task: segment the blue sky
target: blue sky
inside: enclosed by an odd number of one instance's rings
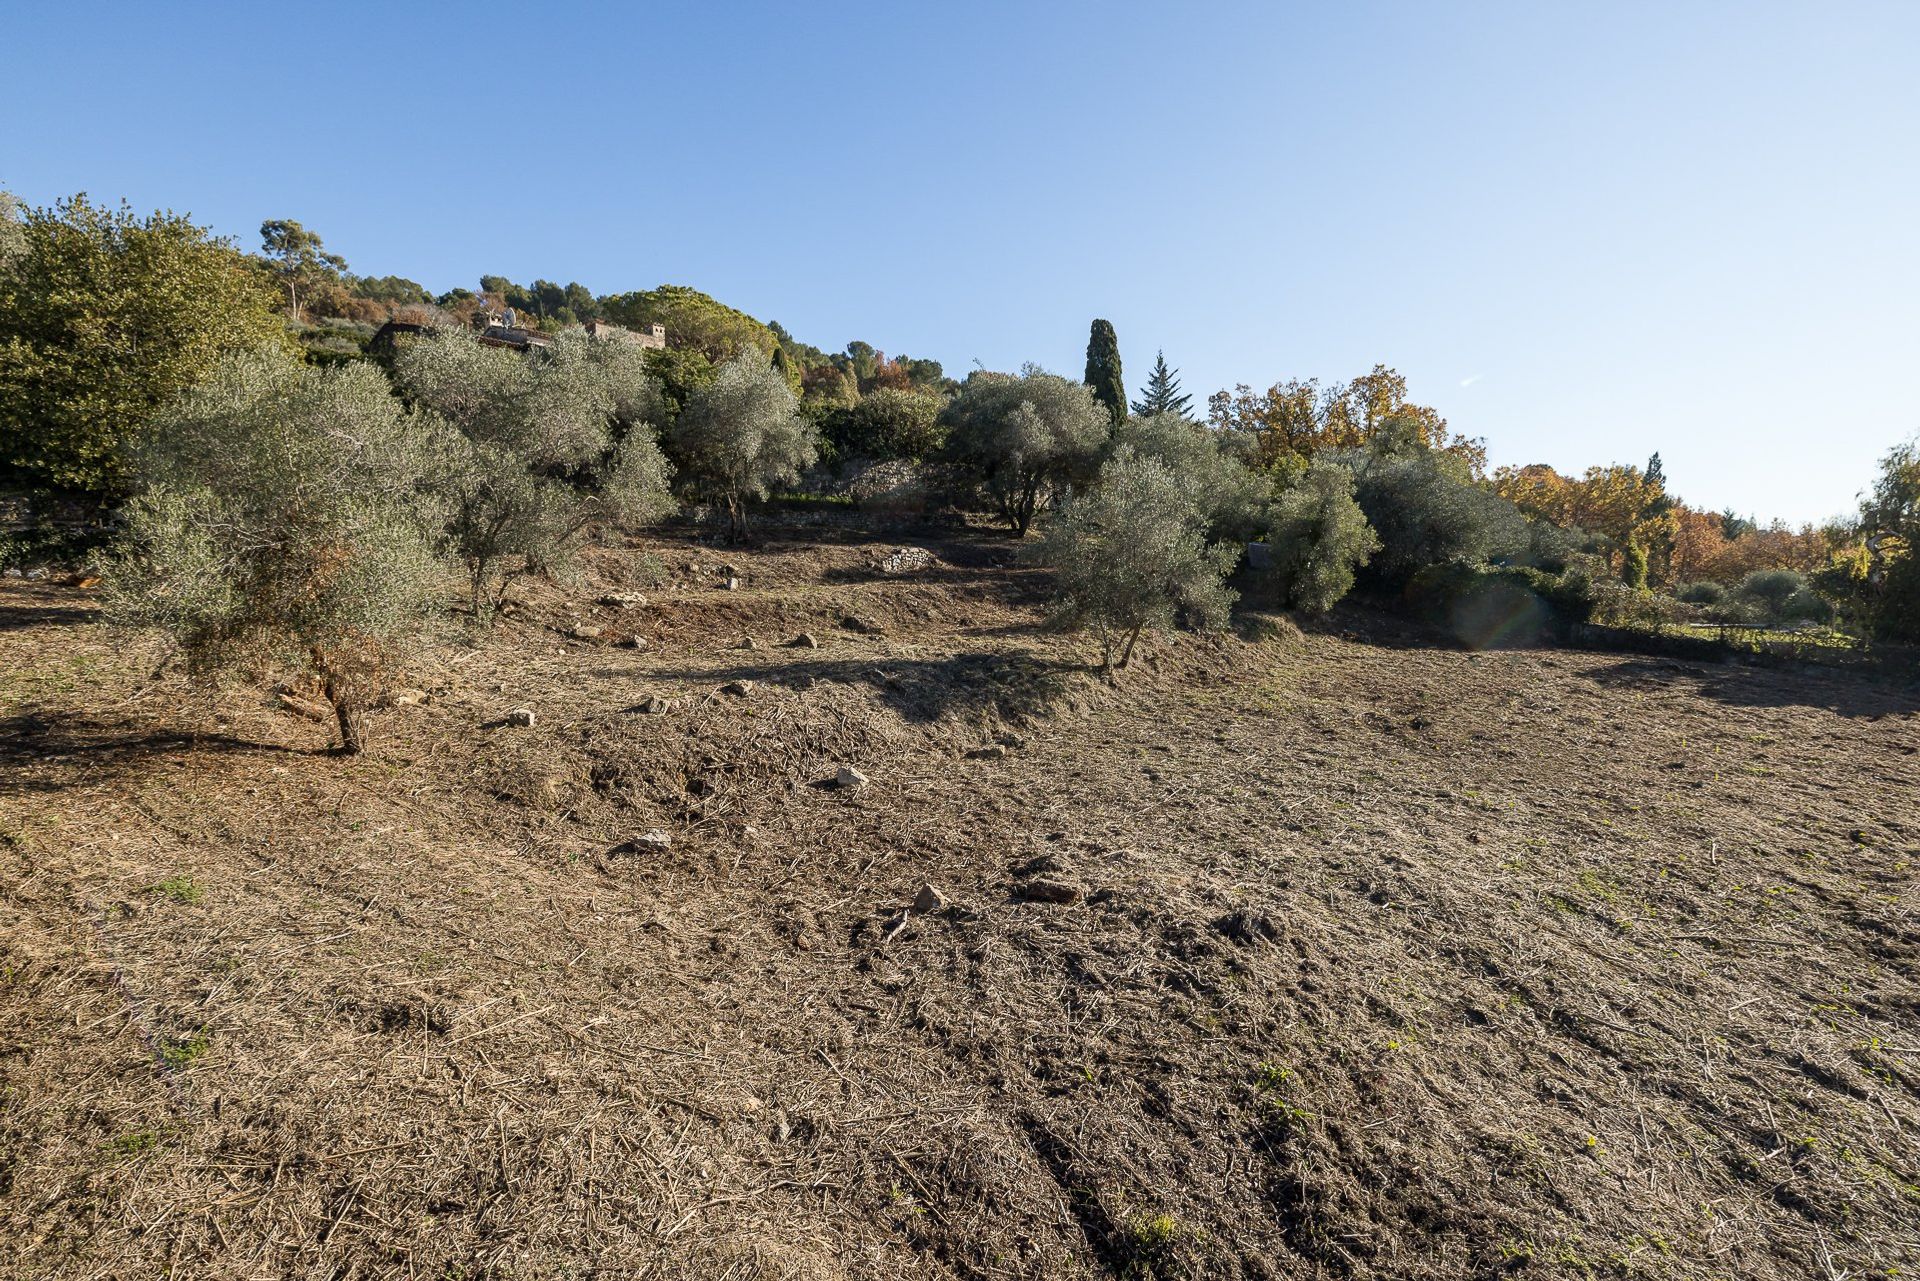
[[[1689,502],[1799,521],[1847,511],[1884,450],[1920,427],[1912,377],[1920,351],[1920,3],[835,4],[338,4],[300,9],[297,22],[255,5],[0,3],[14,127],[0,141],[0,182],[34,204],[77,190],[190,213],[252,248],[262,218],[300,218],[363,273],[408,275],[439,291],[488,273],[582,281],[599,292],[688,283],[831,350],[854,338],[965,369],[1037,363],[1077,374],[1091,317],[1113,320],[1134,387],[1162,347],[1197,397],[1238,382],[1349,377],[1385,361],[1502,462],[1546,461],[1566,471],[1663,452],[1670,481]]]

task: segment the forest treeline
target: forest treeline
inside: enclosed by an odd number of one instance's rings
[[[118,617],[171,631],[187,653],[213,659],[271,635],[345,690],[353,665],[335,651],[397,634],[425,607],[418,589],[436,565],[461,564],[475,621],[483,620],[515,574],[558,572],[595,528],[639,525],[692,502],[743,537],[754,504],[778,493],[928,512],[990,512],[1058,572],[1062,618],[1097,630],[1108,662],[1125,662],[1143,629],[1218,624],[1232,598],[1223,582],[1242,560],[1290,608],[1324,612],[1358,584],[1441,619],[1512,612],[1518,598],[1562,621],[1832,623],[1860,639],[1920,640],[1920,455],[1911,441],[1890,450],[1854,518],[1794,529],[1692,507],[1671,490],[1659,457],[1564,475],[1542,465],[1488,471],[1485,443],[1456,430],[1384,364],[1341,383],[1298,379],[1216,392],[1200,414],[1163,354],[1131,394],[1114,326],[1093,321],[1081,379],[1028,368],[950,378],[938,361],[889,354],[861,340],[830,352],[684,285],[621,293],[490,276],[438,296],[401,276],[361,277],[298,221],[269,220],[251,253],[170,212],[143,217],[79,197],[31,210],[0,193],[0,483],[16,493],[91,504],[121,530],[105,557]],[[505,310],[550,338],[524,353],[482,343],[476,329]],[[588,337],[583,321],[666,330],[664,349]],[[425,327],[422,339],[370,355],[368,341],[389,319]],[[28,528],[0,549],[17,560],[41,535]]]

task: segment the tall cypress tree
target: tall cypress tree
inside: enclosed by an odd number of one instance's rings
[[[1111,322],[1097,318],[1092,324],[1087,352],[1085,383],[1092,389],[1095,398],[1106,407],[1111,421],[1116,426],[1126,418],[1127,403],[1117,336]]]
[[[1191,396],[1182,392],[1177,372],[1167,365],[1163,352],[1157,352],[1155,365],[1143,389],[1142,399],[1133,403],[1132,409],[1135,414],[1143,416],[1160,413],[1170,413],[1192,422]]]

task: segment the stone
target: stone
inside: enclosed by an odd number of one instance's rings
[[[736,697],[749,697],[755,689],[755,682],[751,680],[736,680],[726,683],[719,688],[721,693]]]
[[[628,635],[620,643],[623,647],[637,650],[646,648],[649,642],[644,637],[637,635]]]
[[[937,559],[930,550],[919,547],[902,547],[877,561],[876,567],[880,573],[891,576],[911,573],[928,568],[937,563]]]
[[[922,913],[930,913],[938,911],[948,906],[948,899],[938,888],[929,883],[921,887],[912,905],[914,911]]]
[[[603,629],[597,625],[587,624],[574,624],[567,633],[570,638],[583,641],[590,641],[600,638],[603,633]]]
[[[530,728],[536,724],[536,715],[532,709],[522,707],[509,710],[500,719],[500,723],[506,726],[525,728]]]
[[[844,765],[839,768],[835,778],[835,786],[840,789],[847,790],[858,789],[868,784],[870,780],[864,773],[849,765]]]
[[[1021,897],[1029,900],[1063,904],[1076,904],[1084,898],[1084,892],[1081,887],[1069,882],[1047,878],[1039,878],[1016,885],[1016,893]]]
[[[659,696],[649,698],[637,706],[637,710],[645,714],[654,715],[663,714],[670,710],[671,705],[667,699]]]
[[[652,829],[614,847],[610,852],[614,854],[663,854],[671,850],[671,839],[668,833],[660,829]]]
[[[996,760],[1004,758],[1007,754],[1007,747],[996,743],[975,748],[965,753],[969,759],[990,760]]]
[[[598,603],[602,606],[615,609],[626,609],[642,607],[648,603],[648,598],[643,594],[635,592],[616,592],[606,594],[600,597]]]
[[[816,649],[820,647],[820,642],[816,636],[811,633],[801,633],[788,643],[791,647],[808,648]]]
[[[741,585],[741,581],[736,577],[729,577],[725,583],[725,590],[730,591],[736,591],[740,589]]]

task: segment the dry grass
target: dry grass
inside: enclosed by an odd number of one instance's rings
[[[1042,584],[988,537],[929,542],[939,561],[895,575],[874,567],[899,545],[833,532],[741,553],[674,539],[603,552],[575,590],[539,589],[482,644],[448,643],[413,678],[433,701],[379,713],[374,755],[327,756],[323,729],[239,688],[205,701],[144,680],[153,656],[99,631],[75,589],[0,586],[0,1276],[1399,1277],[1505,1276],[1867,1277],[1920,1266],[1920,1016],[1913,866],[1920,858],[1920,723],[1913,694],[1858,679],[1546,651],[1465,654],[1359,614],[1316,632],[1162,644],[1113,687],[1089,674],[1086,646],[1037,631]],[[592,603],[644,579],[643,554],[667,568],[642,610]],[[1082,903],[1033,902],[1017,888],[1035,875],[1079,884]],[[651,828],[672,835],[666,854],[615,852]],[[478,728],[514,706],[537,711],[534,729]],[[854,792],[820,786],[845,762],[874,779]],[[950,906],[907,910],[928,881]]]

